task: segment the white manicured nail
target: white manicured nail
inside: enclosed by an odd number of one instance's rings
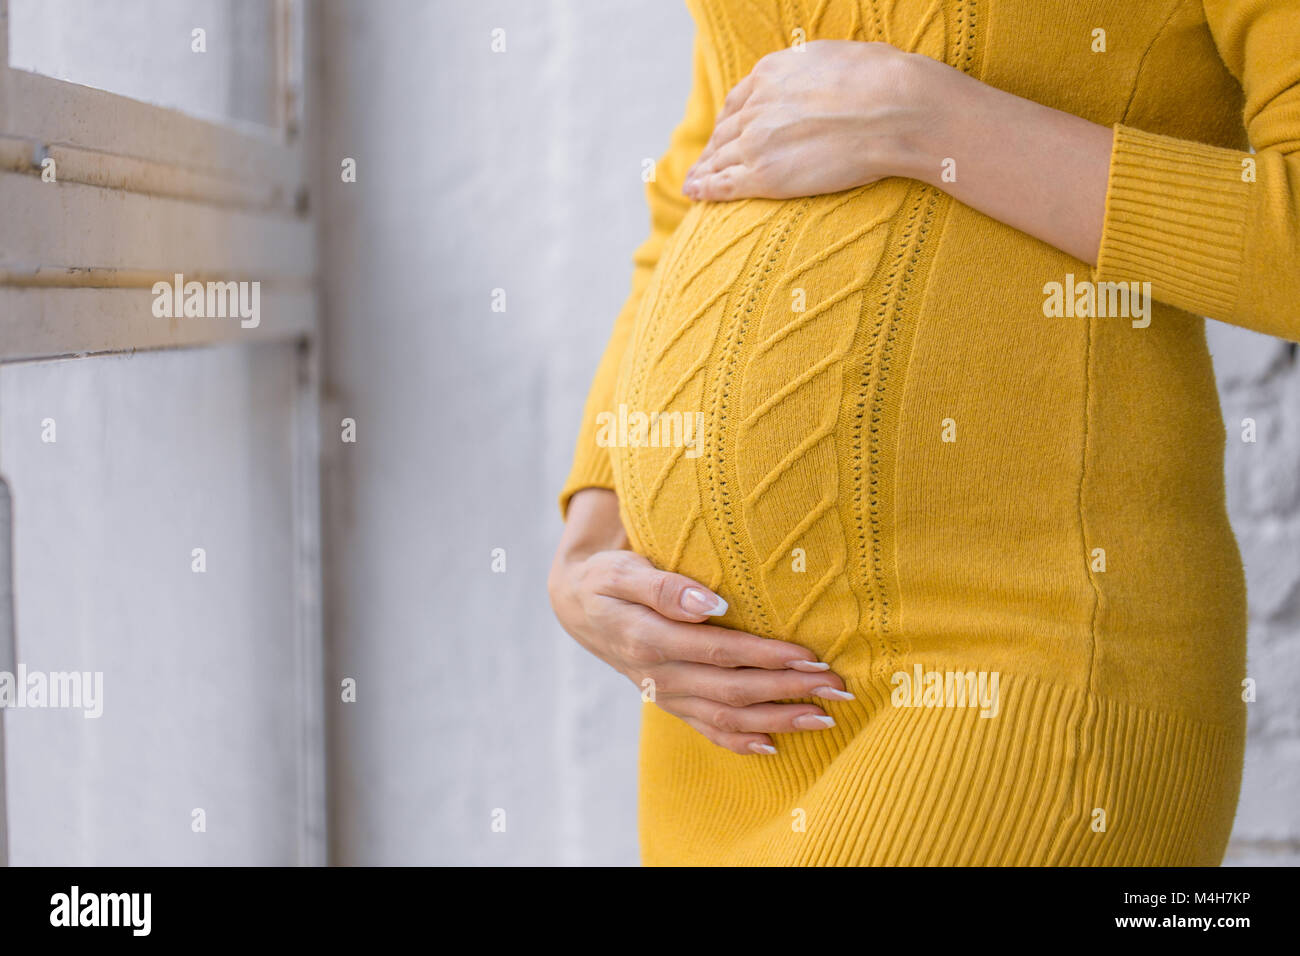
[[[688,588],[682,593],[681,604],[684,610],[691,614],[696,615],[702,614],[710,616],[718,616],[726,613],[729,604],[719,596],[714,595],[697,588]]]
[[[827,686],[823,686],[814,689],[811,693],[812,696],[828,699],[839,700],[851,700],[856,699],[852,693]]]
[[[829,728],[835,726],[834,718],[826,715],[819,715],[805,714],[794,719],[793,724],[800,729],[813,730]]]
[[[822,662],[802,660],[796,660],[788,663],[786,667],[805,672],[822,672],[830,669],[830,664]]]
[[[750,742],[749,747],[750,751],[757,754],[771,755],[777,752],[776,748],[773,746],[756,742]]]

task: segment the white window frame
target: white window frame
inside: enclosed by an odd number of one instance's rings
[[[279,126],[264,131],[245,124],[227,126],[121,96],[9,67],[8,0],[0,0],[0,363],[225,344],[295,343],[299,381],[292,412],[295,637],[303,734],[300,742],[298,863],[318,866],[326,861],[325,742],[322,655],[319,459],[319,335],[313,227],[306,210],[307,163],[300,135],[302,56],[293,39],[306,37],[306,4],[299,0],[275,0]],[[188,281],[260,281],[261,322],[256,328],[244,328],[238,319],[158,319],[152,315],[152,285],[178,274]],[[9,494],[0,474],[0,669],[15,654],[12,610]],[[0,710],[0,866],[6,862],[3,714]],[[54,158],[57,183],[43,182],[41,161]]]

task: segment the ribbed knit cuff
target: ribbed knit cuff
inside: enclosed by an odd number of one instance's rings
[[[567,518],[567,510],[570,499],[577,491],[590,487],[596,487],[614,490],[614,476],[609,449],[595,445],[594,436],[584,436],[584,440],[589,440],[593,443],[590,450],[580,446],[569,475],[559,496],[559,506],[562,518]]]
[[[1139,131],[1123,125],[1115,125],[1102,239],[1094,275],[1098,282],[1150,281],[1153,298],[1200,315],[1220,317],[1235,313],[1251,184],[1243,180],[1243,159],[1250,154]]]

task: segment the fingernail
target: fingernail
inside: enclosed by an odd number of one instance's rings
[[[850,692],[844,691],[828,686],[816,687],[811,692],[812,696],[828,699],[839,700],[851,700],[855,699],[854,695]]]
[[[807,714],[794,718],[793,725],[799,729],[814,730],[826,729],[835,726],[834,718],[829,716]]]
[[[776,748],[771,745],[752,742],[748,746],[749,750],[754,753],[759,754],[771,755],[777,752]]]
[[[830,666],[829,663],[815,661],[799,660],[789,662],[786,666],[789,668],[805,672],[820,672],[829,670]]]
[[[699,615],[718,616],[726,613],[728,606],[727,602],[720,597],[696,588],[688,588],[683,593],[681,600],[681,605],[684,610],[693,615]]]

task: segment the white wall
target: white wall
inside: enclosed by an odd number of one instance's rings
[[[551,617],[544,581],[560,523],[554,498],[567,467],[587,384],[630,279],[632,250],[648,230],[640,176],[642,159],[659,155],[683,107],[689,78],[690,20],[683,7],[662,0],[521,2],[325,2],[315,103],[325,105],[316,207],[321,220],[330,422],[355,417],[360,441],[346,446],[327,431],[327,615],[334,679],[358,678],[358,702],[333,706],[332,792],[337,860],[348,863],[635,863],[635,746],[640,702],[637,690],[570,642]],[[358,183],[339,181],[344,156],[358,160]],[[491,53],[491,30],[505,28],[507,53]],[[492,549],[506,549],[507,573],[490,571]],[[505,834],[489,829],[496,807],[507,810]],[[495,288],[506,289],[507,312],[490,311]]]
[[[691,25],[682,5],[661,0],[548,0],[325,2],[316,101],[325,105],[317,200],[322,230],[330,422],[356,417],[361,441],[345,446],[327,431],[327,544],[332,681],[357,676],[360,700],[332,706],[334,851],[344,863],[635,863],[636,689],[570,643],[551,618],[543,583],[559,524],[553,498],[567,468],[582,398],[630,275],[629,254],[647,230],[639,163],[660,153],[685,101]],[[1252,414],[1262,422],[1260,445],[1228,444],[1232,507],[1248,569],[1252,606],[1251,660],[1262,698],[1252,711],[1249,763],[1232,860],[1300,862],[1300,823],[1292,796],[1300,786],[1300,730],[1290,689],[1300,682],[1300,403],[1300,371],[1280,343],[1229,330],[1213,337],[1221,368],[1228,369],[1227,418]],[[358,160],[359,182],[339,182],[342,158]],[[508,573],[490,572],[490,551],[506,548]],[[492,809],[507,810],[507,832],[490,832]],[[507,53],[490,52],[491,30],[506,30]],[[494,288],[507,290],[507,313],[489,310]]]
[[[1247,865],[1300,865],[1300,712],[1294,689],[1300,685],[1300,367],[1295,348],[1288,343],[1212,321],[1207,326],[1219,383],[1227,436],[1226,473],[1230,515],[1246,569],[1249,610],[1248,675],[1257,682],[1257,700],[1250,705],[1245,774],[1234,834],[1226,862]],[[1244,418],[1257,423],[1257,441],[1242,442]]]
[[[10,66],[101,89],[219,121],[233,120],[274,126],[278,115],[272,2],[264,0],[9,0]],[[203,29],[203,52],[196,52],[193,30]]]
[[[18,662],[32,671],[102,673],[101,716],[88,718],[81,709],[8,708],[4,710],[10,863],[16,865],[291,865],[303,858],[302,747],[305,708],[295,627],[290,449],[297,366],[292,345],[148,353],[0,366],[0,470],[13,491],[13,560]],[[195,572],[193,549],[204,549],[204,572]],[[204,812],[202,833],[193,828],[195,809]]]

